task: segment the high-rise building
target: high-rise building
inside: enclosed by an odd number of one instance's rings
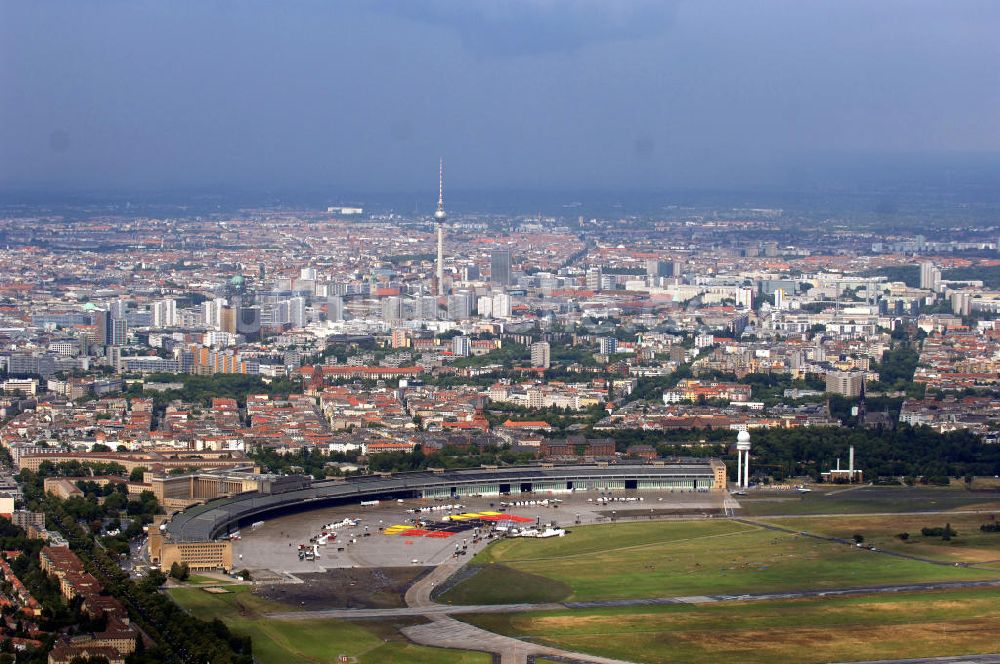
[[[305,302],[305,298],[301,297],[295,297],[288,300],[288,322],[295,328],[300,328],[304,327],[306,323]]]
[[[402,320],[403,314],[403,303],[401,298],[397,296],[391,296],[383,299],[381,303],[383,321],[392,322]]]
[[[826,378],[826,391],[828,392],[850,397],[859,396],[861,392],[864,381],[864,372],[849,372],[835,371],[827,373]]]
[[[391,336],[391,347],[394,349],[406,348],[410,346],[410,338],[406,330],[401,328],[392,329]]]
[[[473,265],[469,265],[464,268],[464,275],[463,277],[465,282],[478,281],[480,278],[480,270],[478,265],[474,264]]]
[[[255,341],[260,338],[261,324],[261,309],[258,307],[248,307],[242,306],[237,308],[236,319],[237,333],[242,335],[249,341]]]
[[[920,289],[936,289],[941,279],[941,271],[930,262],[922,262],[920,265]]]
[[[95,345],[103,347],[109,345],[111,340],[111,333],[112,319],[111,312],[107,310],[102,310],[98,309],[93,312],[93,319],[95,327]]]
[[[480,296],[477,301],[477,312],[480,317],[487,318],[491,318],[493,315],[493,298],[489,296]]]
[[[219,328],[221,331],[235,334],[237,326],[236,319],[236,308],[231,306],[223,306],[219,313]]]
[[[213,300],[208,300],[202,303],[202,314],[204,325],[211,328],[219,329],[221,324],[221,313],[226,304],[225,300],[221,298],[217,298]]]
[[[125,319],[128,309],[128,301],[120,299],[113,302],[110,307],[111,317]]]
[[[472,301],[472,294],[465,292],[448,295],[447,308],[449,320],[464,320],[471,317]]]
[[[439,162],[439,197],[437,207],[434,216],[437,228],[437,260],[436,269],[437,295],[445,295],[444,272],[443,239],[443,225],[447,218],[447,214],[444,207],[443,194],[443,158]]]
[[[655,278],[672,276],[670,273],[670,264],[668,261],[655,259],[648,259],[646,266],[647,276]]]
[[[957,316],[970,316],[971,314],[972,295],[970,293],[962,292],[955,292],[951,294],[951,304],[953,313]]]
[[[586,289],[593,291],[597,291],[602,289],[601,276],[602,278],[602,271],[600,267],[589,268],[586,273]]]
[[[602,355],[612,355],[617,352],[618,340],[613,337],[603,337],[599,339],[599,353]]]
[[[176,325],[176,301],[172,299],[167,299],[155,302],[151,307],[152,325],[159,328],[166,327],[170,327]]]
[[[317,272],[315,268],[309,267],[304,267],[300,269],[300,279],[302,280],[315,281],[317,278]]]
[[[747,287],[742,287],[737,290],[736,301],[737,306],[748,308],[753,308],[753,298],[754,292],[753,288]]]
[[[534,367],[548,369],[550,368],[550,353],[551,351],[549,342],[542,341],[531,344],[530,348],[531,360],[531,365]]]
[[[438,317],[438,301],[436,296],[420,296],[415,298],[413,303],[414,307],[414,318],[421,320],[436,320]]]
[[[111,322],[111,328],[110,345],[117,346],[123,346],[127,344],[128,332],[128,325],[126,319],[121,319],[113,318]]]
[[[509,318],[512,313],[512,304],[510,295],[503,293],[498,293],[493,295],[492,302],[492,316],[495,318]]]
[[[452,352],[455,356],[462,357],[468,357],[471,352],[471,341],[469,337],[465,336],[457,336],[452,338]]]
[[[778,246],[776,241],[767,241],[764,246],[764,253],[765,257],[778,257]]]
[[[511,254],[509,248],[496,248],[491,253],[491,259],[490,263],[491,271],[491,275],[490,279],[492,283],[502,286],[509,286],[512,282],[512,271]]]
[[[340,295],[329,295],[327,299],[327,320],[335,322],[339,322],[344,320],[344,298]]]

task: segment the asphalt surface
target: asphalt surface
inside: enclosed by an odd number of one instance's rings
[[[850,587],[816,590],[807,590],[776,593],[753,593],[734,595],[705,595],[574,602],[477,605],[445,605],[428,600],[411,604],[410,592],[407,593],[408,607],[385,609],[343,609],[309,610],[270,613],[265,616],[270,619],[288,621],[330,618],[349,619],[466,614],[471,613],[495,613],[549,611],[554,610],[686,604],[703,604],[738,601],[747,602],[855,595],[983,588],[1000,588],[1000,580],[929,583]],[[434,575],[425,578],[432,578],[431,583],[444,581],[448,574],[439,579]],[[451,572],[458,571],[456,566],[446,568]]]

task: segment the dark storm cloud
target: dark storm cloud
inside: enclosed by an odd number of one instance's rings
[[[435,190],[437,157],[447,159],[449,188],[625,188],[805,186],[834,174],[883,172],[886,154],[911,165],[934,162],[935,156],[1000,151],[1000,3],[974,0],[685,1],[611,0],[363,1],[108,0],[0,1],[0,188],[102,189],[215,187],[350,192]]]

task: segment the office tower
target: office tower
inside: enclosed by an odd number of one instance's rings
[[[469,293],[459,293],[448,296],[447,307],[448,320],[464,320],[471,317],[472,297]]]
[[[493,314],[493,299],[489,296],[480,296],[477,301],[477,312],[480,317],[487,318],[491,318]]]
[[[613,337],[603,337],[599,339],[599,353],[603,355],[612,355],[617,352],[618,340]]]
[[[235,307],[227,306],[223,306],[219,313],[219,328],[221,331],[235,334],[237,325],[236,322],[236,311]]]
[[[670,263],[664,260],[650,259],[647,261],[646,268],[647,276],[652,278],[670,276]]]
[[[420,296],[414,299],[414,317],[421,320],[436,320],[438,317],[438,301],[436,296]]]
[[[670,272],[669,276],[676,278],[680,278],[683,274],[684,268],[684,262],[680,260],[675,260],[670,262]]]
[[[510,250],[506,248],[496,248],[491,253],[491,275],[490,279],[492,283],[502,286],[509,286],[512,282],[512,267]]]
[[[95,345],[100,346],[106,346],[110,343],[112,322],[111,312],[106,310],[95,310],[93,313],[93,319],[95,327]]]
[[[920,289],[935,289],[940,281],[941,277],[941,272],[930,262],[920,263]]]
[[[261,311],[259,307],[238,307],[236,318],[237,333],[242,335],[249,341],[255,341],[260,338],[261,326]]]
[[[510,318],[512,311],[511,297],[504,293],[496,293],[492,299],[492,316],[495,318]]]
[[[306,323],[305,304],[305,298],[301,297],[295,297],[288,300],[288,322],[295,328],[299,328],[304,327]]]
[[[381,304],[382,310],[382,319],[387,322],[398,321],[402,319],[403,309],[402,303],[402,298],[395,296],[391,296],[383,299]]]
[[[113,318],[111,322],[111,330],[110,345],[117,346],[123,346],[127,344],[128,332],[127,320]]]
[[[478,281],[480,278],[480,270],[478,265],[469,265],[464,268],[464,275],[463,277],[465,282]]]
[[[335,322],[339,322],[344,320],[344,298],[340,295],[329,295],[327,298],[327,320]]]
[[[437,295],[445,295],[444,278],[443,235],[443,225],[447,218],[447,214],[444,208],[443,195],[443,158],[439,162],[439,198],[436,210],[434,216],[437,228],[437,264],[436,269]]]
[[[586,289],[593,291],[597,291],[602,289],[602,271],[600,267],[594,267],[587,270],[586,275]]]
[[[125,319],[128,309],[128,301],[120,299],[112,303],[110,307],[111,317]]]
[[[471,341],[469,337],[465,336],[457,336],[452,339],[452,352],[455,356],[462,357],[468,357],[471,352]]]
[[[550,368],[550,344],[547,342],[537,342],[530,345],[531,363],[533,367],[546,369]]]

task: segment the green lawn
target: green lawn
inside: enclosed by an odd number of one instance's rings
[[[981,525],[1000,519],[1000,511],[980,514],[869,516],[861,515],[849,515],[838,517],[800,517],[764,519],[782,527],[845,538],[851,538],[855,533],[864,536],[865,542],[886,550],[890,550],[942,561],[969,563],[1000,570],[1000,533],[983,533],[980,529]],[[946,541],[939,537],[925,537],[920,534],[923,527],[944,527],[948,523],[959,534]],[[901,533],[908,533],[909,537],[905,541],[896,536]]]
[[[225,585],[233,583],[231,579],[226,579],[224,580],[208,576],[191,574],[186,581],[186,583],[194,585]]]
[[[485,664],[491,661],[488,654],[424,647],[409,643],[395,631],[395,623],[361,622],[329,620],[278,621],[263,619],[263,614],[274,611],[289,611],[290,607],[263,599],[251,593],[249,586],[233,586],[227,594],[214,595],[197,588],[182,588],[169,591],[171,597],[195,616],[205,619],[220,618],[238,634],[252,636],[254,655],[261,664],[287,664],[291,662],[310,664],[334,664],[342,654],[355,657],[360,664]]]
[[[795,662],[805,664],[825,662],[1000,652],[995,628],[1000,622],[1000,590],[983,590],[883,595],[744,603],[733,602],[699,605],[677,605],[512,614],[479,614],[460,617],[488,630],[572,650],[646,663],[679,662],[690,664]]]
[[[956,581],[1000,577],[996,570],[958,568],[896,558],[850,546],[771,531],[726,520],[711,520],[616,524],[578,527],[565,537],[546,540],[505,540],[489,547],[472,561],[485,571],[464,580],[441,596],[442,601],[458,604],[490,604],[529,601],[589,600],[746,593],[935,581]]]

